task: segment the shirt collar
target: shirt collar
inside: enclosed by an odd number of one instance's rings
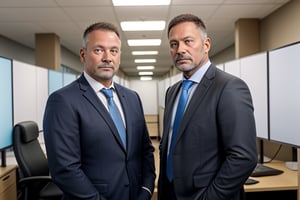
[[[106,88],[105,86],[94,79],[90,76],[84,71],[84,76],[90,85],[96,93],[100,91],[102,88]],[[113,88],[114,90],[114,83],[112,82],[111,86],[108,88]]]
[[[211,64],[210,60],[208,60],[205,64],[196,71],[189,79],[190,80],[199,84],[204,75]],[[186,79],[183,75],[183,79],[181,80],[186,80]]]

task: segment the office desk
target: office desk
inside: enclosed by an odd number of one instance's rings
[[[11,166],[4,167],[0,167],[0,200],[15,200],[17,199],[16,182],[16,167],[15,165],[11,165]]]
[[[274,161],[270,163],[265,163],[264,165],[272,167],[284,171],[282,174],[273,176],[257,177],[251,177],[249,178],[257,180],[259,181],[259,183],[251,185],[246,185],[244,186],[245,192],[254,192],[275,191],[294,190],[298,190],[298,172],[296,171],[291,170],[285,167],[285,163],[280,161]]]

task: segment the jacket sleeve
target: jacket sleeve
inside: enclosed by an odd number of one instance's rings
[[[241,79],[235,78],[231,78],[225,85],[221,93],[217,109],[218,131],[220,135],[221,143],[225,156],[223,164],[210,185],[207,189],[206,194],[206,199],[228,199],[238,193],[238,191],[242,189],[244,183],[252,172],[257,163],[256,136],[256,131],[251,94],[246,84]]]
[[[49,98],[46,107],[43,126],[44,130],[44,135],[50,171],[54,182],[58,185],[63,192],[74,199],[98,200],[100,199],[99,194],[81,169],[80,164],[80,137],[79,133],[80,127],[78,122],[79,120],[68,100],[58,93],[53,93]]]

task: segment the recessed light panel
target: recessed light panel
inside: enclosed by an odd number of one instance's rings
[[[147,71],[143,72],[140,72],[137,74],[142,75],[153,75],[153,72]]]
[[[151,76],[142,76],[141,75],[140,80],[144,81],[148,81],[153,79],[152,78]]]
[[[132,51],[132,55],[157,55],[158,53],[158,51]]]
[[[135,59],[134,62],[137,63],[155,63],[156,61],[156,59]]]
[[[153,66],[137,66],[137,70],[152,70],[156,67]]]
[[[161,44],[161,40],[159,39],[132,39],[127,41],[129,46],[159,46]]]
[[[123,31],[151,31],[164,30],[165,26],[165,21],[123,21],[125,22],[121,22],[120,24]]]
[[[112,0],[114,6],[139,6],[156,5],[170,5],[170,1],[172,0]]]

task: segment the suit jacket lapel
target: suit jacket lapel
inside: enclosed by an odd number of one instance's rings
[[[128,122],[128,119],[131,119],[127,116],[129,112],[130,114],[130,110],[128,110],[128,106],[126,95],[122,87],[119,85],[115,83],[114,84],[115,88],[118,95],[119,100],[123,110],[124,118],[126,126],[126,130],[127,146],[127,153],[129,150],[130,145],[131,147],[131,143],[130,139],[133,137],[130,137],[131,127]],[[118,132],[115,133],[118,135],[118,139],[120,143],[124,149],[126,151],[123,145],[120,137],[118,133]]]
[[[179,81],[173,86],[168,89],[166,93],[165,105],[164,120],[163,134],[162,143],[163,141],[162,146],[166,148],[167,150],[168,144],[168,138],[172,121],[172,116],[174,104],[177,96],[180,90],[181,85],[181,81]],[[169,101],[171,102],[166,102]]]
[[[91,104],[97,111],[99,114],[109,126],[113,134],[122,148],[125,150],[125,148],[124,148],[120,137],[112,119],[109,113],[103,104],[99,99],[92,88],[82,74],[81,76],[78,80],[80,89],[81,89],[83,95]]]
[[[174,146],[180,139],[180,138],[184,132],[184,130],[186,126],[189,122],[190,121],[189,119],[195,114],[193,113],[197,110],[195,108],[199,107],[208,90],[212,83],[215,76],[216,67],[214,65],[210,65],[210,66],[200,82],[195,91],[187,107],[185,112],[180,126],[178,132],[176,140]]]

